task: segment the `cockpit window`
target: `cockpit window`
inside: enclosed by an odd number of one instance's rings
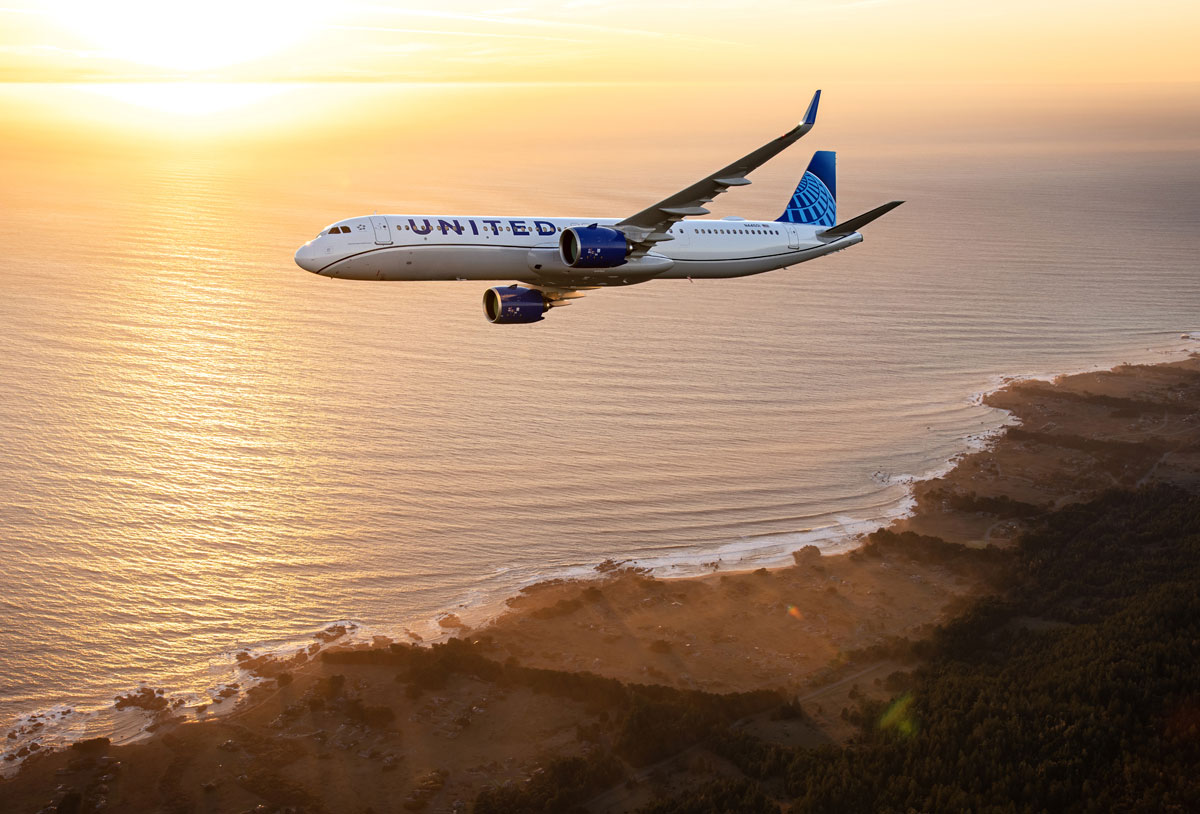
[[[350,230],[348,226],[341,226],[340,228],[340,232],[344,234],[349,234],[351,230]]]

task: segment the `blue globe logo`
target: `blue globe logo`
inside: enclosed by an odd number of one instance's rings
[[[810,172],[806,172],[796,190],[786,212],[786,220],[790,222],[826,226],[833,226],[836,222],[836,203],[834,197],[826,186],[817,176]]]

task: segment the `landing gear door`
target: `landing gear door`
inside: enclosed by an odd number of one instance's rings
[[[371,222],[374,229],[375,243],[384,245],[393,243],[388,226],[385,218],[377,216],[371,216]]]

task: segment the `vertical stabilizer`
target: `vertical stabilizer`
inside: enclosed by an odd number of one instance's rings
[[[793,194],[785,211],[776,221],[798,223],[832,227],[837,221],[836,192],[836,153],[832,151],[817,151],[813,156],[807,169]]]

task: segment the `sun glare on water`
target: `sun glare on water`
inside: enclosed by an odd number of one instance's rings
[[[174,3],[157,0],[111,0],[102,4],[84,0],[55,0],[46,9],[55,21],[108,57],[174,71],[192,72],[223,68],[269,57],[314,35],[327,16],[320,5],[302,0],[207,0],[201,3]]]
[[[180,116],[205,116],[248,107],[283,93],[279,86],[263,83],[224,83],[170,82],[166,83],[136,83],[94,84],[82,86],[85,90],[117,101],[160,112]]]

